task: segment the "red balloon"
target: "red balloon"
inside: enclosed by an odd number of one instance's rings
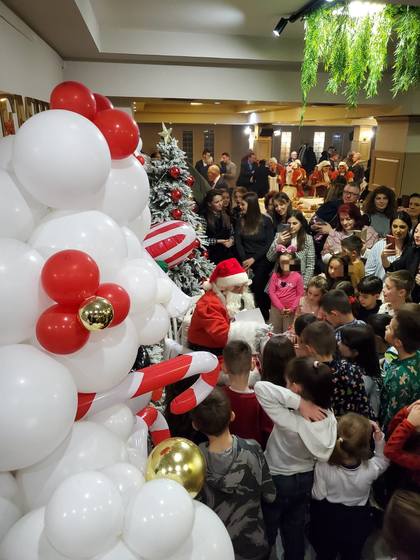
[[[112,304],[114,311],[114,318],[109,326],[114,327],[123,322],[127,316],[130,308],[130,297],[124,288],[117,284],[111,283],[105,283],[100,285],[95,295],[105,298]]]
[[[113,109],[114,107],[112,103],[108,98],[101,94],[97,93],[93,93],[96,103],[96,108],[97,112],[98,112],[109,109]]]
[[[173,217],[175,219],[180,219],[182,216],[182,211],[180,209],[176,208],[171,211],[172,218]]]
[[[41,281],[44,289],[50,298],[58,303],[66,305],[75,305],[80,303],[85,299],[94,295],[99,285],[99,280],[100,276],[99,269],[96,263],[88,254],[78,250],[63,250],[51,256],[46,262],[43,267],[41,275]]]
[[[129,157],[136,150],[139,140],[139,130],[137,125],[133,118],[126,113],[117,109],[108,109],[95,114],[94,123],[100,130],[104,136],[108,144],[111,154],[111,159],[121,159]]]
[[[74,81],[66,81],[57,85],[53,90],[50,97],[50,109],[62,109],[75,112],[93,121],[97,110],[95,97],[91,90],[81,83]]]
[[[36,325],[36,336],[41,346],[48,351],[57,354],[68,354],[73,353],[80,349],[87,343],[90,333],[82,325],[78,319],[77,312],[77,307],[71,306],[66,306],[58,304],[52,306],[43,312],[39,318]]]

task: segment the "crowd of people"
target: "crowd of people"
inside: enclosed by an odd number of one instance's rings
[[[168,416],[171,432],[199,442],[207,461],[207,479],[199,497],[220,516],[231,536],[237,560],[275,558],[275,541],[280,534],[285,560],[303,560],[309,541],[318,560],[360,560],[368,536],[380,530],[392,556],[400,560],[417,559],[420,542],[420,304],[420,193],[410,195],[407,208],[399,207],[393,190],[384,185],[366,193],[362,203],[359,161],[353,167],[332,161],[329,153],[315,171],[318,183],[325,182],[326,197],[309,221],[282,188],[281,178],[276,189],[265,193],[263,212],[254,182],[241,180],[252,167],[257,178],[257,165],[250,153],[241,164],[236,187],[229,155],[224,153],[226,168],[219,168],[216,184],[208,192],[202,205],[209,241],[209,257],[216,265],[205,294],[197,301],[188,330],[188,348],[210,351],[219,356],[222,366],[221,385],[187,416]],[[238,331],[237,312],[258,307],[270,328],[269,336],[256,342]],[[174,386],[167,393],[168,404],[176,392],[186,388]],[[313,193],[311,183],[302,183],[301,188]],[[292,152],[289,162],[295,162],[297,154]],[[212,164],[206,169],[210,180]],[[276,162],[277,178],[282,175]]]

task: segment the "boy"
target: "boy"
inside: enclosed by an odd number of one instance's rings
[[[414,279],[410,272],[406,270],[400,270],[387,274],[385,280],[383,290],[384,302],[380,308],[378,313],[387,313],[393,317],[395,313],[400,307],[406,303],[409,298],[414,286]]]
[[[337,343],[341,341],[341,336],[340,332],[343,327],[349,325],[365,325],[364,321],[355,318],[353,314],[351,304],[347,295],[343,290],[335,289],[330,291],[322,297],[320,304],[321,309],[327,321],[334,329]]]
[[[246,342],[238,340],[233,340],[226,345],[223,351],[223,367],[229,378],[229,385],[223,389],[229,398],[234,417],[231,423],[230,428],[231,433],[245,439],[254,439],[264,448],[269,435],[272,429],[272,423],[263,410],[256,398],[254,391],[249,386],[249,378],[252,367],[252,352],[250,347]]]
[[[368,317],[375,314],[378,314],[383,301],[379,300],[383,287],[383,283],[381,279],[373,275],[368,275],[361,279],[357,285],[358,299],[360,306],[358,313],[358,319],[365,321],[367,321]]]
[[[365,269],[363,261],[361,260],[361,256],[363,248],[363,242],[359,236],[352,235],[341,240],[342,253],[348,257],[350,263],[348,268],[349,274],[353,288],[356,289],[359,282],[365,275]]]
[[[396,349],[398,357],[390,362],[385,361],[383,368],[383,387],[381,397],[381,415],[382,426],[386,429],[393,416],[403,407],[420,398],[420,305],[410,303],[402,306],[397,310],[386,330],[385,340]]]
[[[263,560],[268,558],[269,550],[266,538],[261,504],[261,500],[271,502],[275,499],[276,491],[263,453],[258,443],[242,439],[230,434],[229,425],[235,416],[231,409],[229,399],[222,389],[216,388],[206,399],[191,412],[194,428],[206,434],[209,442],[199,445],[206,458],[207,468],[206,481],[198,498],[218,514],[229,532],[235,552],[235,560]]]

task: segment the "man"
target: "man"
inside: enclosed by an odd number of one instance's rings
[[[250,188],[254,179],[255,172],[257,169],[257,159],[254,151],[248,155],[245,161],[242,161],[239,176],[236,183],[237,186],[242,186],[250,190]]]
[[[286,165],[293,163],[297,158],[298,160],[298,154],[295,150],[290,153],[290,156],[286,163]]]
[[[230,154],[224,151],[221,156],[220,168],[222,177],[227,183],[229,188],[232,189],[235,187],[235,181],[237,173],[237,165],[231,161]]]
[[[338,208],[343,204],[353,203],[357,205],[360,195],[361,190],[359,185],[354,183],[347,183],[344,188],[343,193],[341,198],[334,199],[324,203],[317,209],[315,216],[327,223],[323,224],[316,224],[316,218],[312,220],[313,224],[310,228],[314,231],[327,235],[338,225],[338,214],[337,216]]]
[[[220,173],[220,169],[218,165],[213,164],[209,166],[207,172],[209,184],[212,189],[218,188],[219,189],[224,188],[228,188],[228,184],[223,178]]]
[[[196,162],[195,167],[196,170],[207,180],[208,180],[208,168],[211,163],[211,153],[208,149],[204,149],[202,153],[202,159]]]
[[[361,154],[357,152],[356,151],[353,155],[352,160],[352,164],[349,169],[353,173],[354,177],[353,182],[359,185],[363,181],[364,175],[364,169],[363,165],[361,165],[360,161],[361,157]]]

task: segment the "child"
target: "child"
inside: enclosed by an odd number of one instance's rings
[[[358,316],[359,308],[359,304],[356,295],[355,290],[351,282],[352,281],[341,281],[336,284],[335,289],[344,291],[347,295],[350,303],[353,315],[356,317]]]
[[[378,276],[370,275],[361,279],[357,285],[359,306],[358,317],[361,320],[366,321],[370,315],[378,314],[382,303],[380,297],[383,287],[383,282]]]
[[[341,335],[341,329],[346,325],[366,324],[363,321],[356,319],[353,314],[351,303],[346,293],[342,290],[335,289],[330,291],[322,297],[320,304],[324,317],[335,330],[335,335],[338,343],[340,341]]]
[[[381,362],[384,357],[386,351],[389,345],[385,340],[385,334],[386,328],[390,323],[392,318],[387,314],[377,314],[368,316],[367,322],[372,328],[374,332],[375,336],[375,345],[378,356]]]
[[[336,284],[341,281],[350,280],[348,269],[349,265],[348,258],[344,256],[337,255],[333,255],[329,260],[327,266],[326,273],[327,285],[329,290],[336,288]]]
[[[341,417],[338,421],[336,445],[328,463],[317,462],[315,468],[314,485],[312,491],[310,539],[318,558],[335,559],[338,554],[341,560],[360,560],[363,546],[373,527],[368,501],[372,483],[387,469],[389,462],[384,456],[384,435],[376,424],[357,414],[350,413]],[[370,445],[373,429],[375,452],[372,458]]]
[[[319,275],[312,278],[308,283],[306,293],[300,300],[298,308],[296,312],[296,316],[306,313],[313,313],[318,319],[320,315],[320,302],[321,298],[328,290],[328,285],[326,280],[323,276]]]
[[[384,519],[384,526],[383,530],[384,538],[395,556],[395,560],[418,560],[420,547],[420,494],[404,490],[397,490],[392,497],[387,508]]]
[[[365,275],[365,269],[363,261],[362,262],[361,257],[363,246],[363,241],[357,236],[354,234],[341,240],[341,245],[343,254],[348,257],[350,263],[348,269],[352,285],[356,289],[359,282]]]
[[[310,358],[293,358],[286,368],[286,376],[287,389],[265,381],[257,382],[255,388],[257,398],[274,423],[273,431],[268,441],[266,452],[266,457],[277,491],[276,501],[264,507],[269,545],[274,546],[278,529],[280,529],[286,559],[304,559],[304,539],[306,514],[310,499],[315,461],[320,460],[326,461],[330,456],[336,440],[336,419],[329,408],[333,387],[331,373],[329,367]]]
[[[281,335],[273,335],[267,342],[264,347],[262,354],[261,367],[261,380],[270,382],[276,385],[286,387],[286,381],[284,376],[286,367],[290,360],[296,356],[293,344],[287,336]]]
[[[274,500],[276,492],[264,455],[258,443],[254,441],[242,439],[230,433],[229,424],[234,418],[234,414],[231,410],[229,399],[222,389],[216,388],[201,404],[191,411],[194,427],[207,435],[209,441],[200,447],[206,459],[207,468],[206,481],[198,498],[214,511],[224,523],[232,540],[236,560],[256,559],[261,560],[265,559],[269,551],[265,533],[261,504],[261,499],[270,502]]]
[[[389,362],[385,361],[383,368],[383,387],[381,397],[381,415],[382,425],[385,429],[397,411],[420,397],[420,304],[406,304],[397,310],[386,330],[385,340],[395,348],[399,357]]]
[[[337,417],[350,412],[354,412],[370,418],[376,418],[370,406],[365,387],[363,376],[366,372],[357,363],[351,362],[342,357],[335,357],[336,341],[332,327],[325,322],[317,321],[304,329],[301,338],[301,354],[311,357],[324,363],[329,366],[332,372],[333,388],[331,407]]]
[[[269,435],[272,429],[272,423],[266,415],[257,400],[254,392],[249,386],[249,377],[252,366],[252,352],[250,347],[246,342],[238,340],[232,340],[226,345],[223,351],[223,366],[229,378],[229,386],[225,387],[224,390],[229,398],[234,416],[230,427],[231,433],[246,439],[254,439],[264,448]]]
[[[386,276],[383,288],[383,292],[384,302],[379,309],[379,313],[387,313],[392,316],[393,316],[398,309],[408,301],[410,301],[410,295],[414,285],[414,280],[411,274],[406,270],[400,270],[398,271],[389,273]]]
[[[296,356],[301,357],[307,355],[300,352],[301,336],[304,329],[310,324],[319,320],[311,313],[306,313],[301,315],[300,315],[295,319],[294,326],[294,341]]]
[[[283,245],[277,246],[278,260],[278,270],[273,272],[268,287],[268,291],[271,302],[270,317],[270,322],[275,333],[284,333],[293,323],[295,312],[298,306],[300,299],[304,294],[304,285],[302,275],[295,270],[291,270],[291,264],[295,260],[293,256],[296,251],[294,245],[287,248]]]

